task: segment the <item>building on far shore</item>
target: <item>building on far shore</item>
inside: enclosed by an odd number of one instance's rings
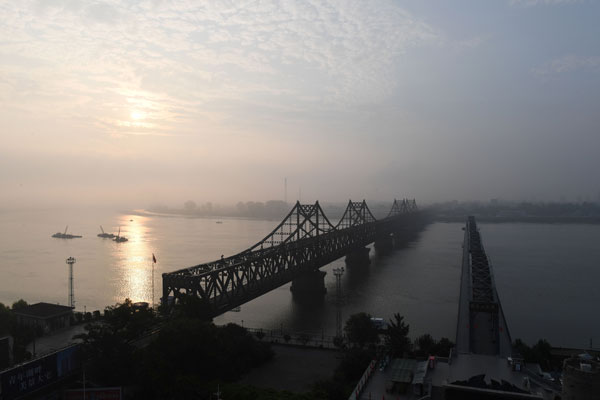
[[[73,311],[71,307],[41,302],[35,304],[29,305],[14,312],[18,324],[39,329],[45,334],[47,334],[70,326],[71,319]]]

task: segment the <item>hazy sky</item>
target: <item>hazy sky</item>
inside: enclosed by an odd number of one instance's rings
[[[391,199],[410,195],[423,202],[457,199],[554,199],[587,196],[596,199],[600,189],[600,3],[594,0],[400,1],[164,1],[0,0],[0,206],[57,202],[66,197],[76,202],[121,202],[142,207],[155,203],[179,204],[186,200],[226,202],[283,198],[283,179],[287,176],[289,200],[295,199],[301,186],[303,200]]]

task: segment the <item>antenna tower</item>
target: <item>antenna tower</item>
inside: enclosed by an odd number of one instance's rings
[[[73,277],[73,265],[76,261],[77,260],[73,257],[69,257],[66,261],[66,262],[69,266],[69,299],[68,304],[69,302],[69,307],[74,308],[75,306],[74,292]]]

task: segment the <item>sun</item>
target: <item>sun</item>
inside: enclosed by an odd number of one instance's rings
[[[135,110],[130,113],[130,117],[134,120],[139,120],[144,119],[146,115],[144,112],[136,110]]]

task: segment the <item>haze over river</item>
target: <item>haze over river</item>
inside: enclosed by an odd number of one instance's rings
[[[0,302],[10,304],[21,297],[30,303],[41,301],[67,304],[68,268],[64,260],[72,255],[77,260],[74,266],[76,309],[91,311],[121,302],[127,297],[135,301],[152,301],[152,253],[156,255],[155,298],[157,302],[162,292],[161,273],[210,261],[242,251],[266,236],[280,221],[143,216],[91,210],[0,211]],[[575,225],[508,223],[504,224],[479,224],[486,251],[492,262],[496,283],[513,339],[521,338],[530,344],[540,338],[547,338],[553,346],[588,347],[592,338],[595,347],[600,347],[600,321],[598,317],[600,270],[600,225]],[[370,267],[347,268],[342,278],[343,316],[362,311],[388,319],[396,312],[402,314],[410,325],[411,337],[430,332],[436,339],[444,336],[454,340],[455,333],[464,223],[435,223],[428,226],[414,242],[385,256],[379,256],[372,250]],[[325,267],[327,292],[322,301],[311,305],[295,302],[287,284],[241,307],[241,312],[229,312],[215,319],[216,323],[236,322],[248,327],[299,331],[335,335],[336,307],[336,289],[332,268],[346,266],[342,258]],[[129,242],[119,243],[98,237],[100,226],[115,234],[121,226],[121,234],[129,238]],[[68,223],[70,232],[84,237],[71,240],[52,238],[53,233],[64,230]]]

